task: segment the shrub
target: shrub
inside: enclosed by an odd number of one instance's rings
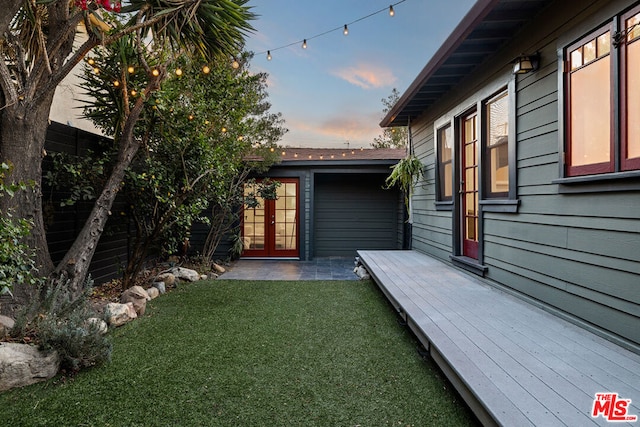
[[[56,350],[60,355],[62,368],[74,373],[84,368],[105,363],[110,360],[112,345],[109,339],[100,332],[98,324],[88,320],[96,316],[90,306],[89,297],[91,290],[90,284],[85,286],[85,290],[81,296],[74,300],[70,297],[66,280],[51,280],[46,286],[41,285],[31,303],[25,307],[16,320],[16,324],[11,333],[12,337],[37,343],[40,349],[45,351]]]
[[[10,293],[14,284],[19,283],[35,284],[36,280],[34,273],[36,272],[34,257],[34,251],[21,241],[30,234],[31,223],[25,219],[12,217],[11,212],[0,212],[0,295]],[[6,163],[0,163],[0,197],[12,197],[18,191],[26,191],[28,187],[25,183],[13,184],[5,184],[6,177],[11,174],[13,166]]]

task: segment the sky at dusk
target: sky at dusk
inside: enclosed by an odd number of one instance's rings
[[[390,17],[388,11],[389,5],[398,1],[380,0],[253,0],[248,3],[259,16],[253,24],[256,31],[247,38],[246,48],[256,54],[251,63],[251,71],[268,73],[268,92],[273,112],[282,112],[288,131],[280,145],[295,147],[370,148],[374,138],[382,133],[379,123],[384,115],[382,99],[388,97],[394,87],[403,93],[443,42],[473,5],[474,0],[406,0],[394,6],[395,16]],[[343,35],[343,25],[351,23],[348,36]],[[384,8],[384,12],[359,20]],[[272,60],[267,60],[266,50],[271,50]],[[300,46],[306,37],[307,49]]]

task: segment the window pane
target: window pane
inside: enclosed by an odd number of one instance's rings
[[[439,197],[443,200],[452,198],[452,147],[453,141],[451,133],[451,125],[446,126],[446,127],[439,129],[437,133],[438,155],[439,160],[438,169],[438,175]]]
[[[571,70],[578,68],[582,65],[582,48],[579,48],[570,53],[571,60]]]
[[[610,52],[611,43],[610,42],[610,36],[609,32],[607,32],[597,38],[597,47],[598,57],[604,56]]]
[[[640,40],[627,44],[627,115],[626,119],[627,127],[627,150],[626,157],[627,159],[640,157]]]
[[[448,126],[439,130],[439,137],[440,147],[439,145],[440,153],[440,158],[442,162],[445,162],[452,159],[452,147],[451,128],[452,127]]]
[[[488,151],[489,171],[489,197],[494,193],[503,193],[508,192],[509,188],[508,140],[509,98],[506,92],[497,98],[488,103],[486,107],[487,127],[487,134],[486,138]]]
[[[570,78],[571,90],[570,98],[571,112],[570,122],[571,138],[571,157],[570,161],[572,166],[577,166],[608,162],[610,158],[610,135],[611,123],[610,114],[611,108],[610,83],[611,79],[610,72],[610,56],[606,56],[572,73]]]
[[[627,38],[628,41],[630,41],[640,37],[640,13],[628,19],[626,23],[626,27],[629,31]]]
[[[596,44],[595,40],[589,42],[584,45],[583,50],[584,63],[587,63],[594,60],[596,57]]]
[[[444,177],[443,181],[444,185],[444,189],[443,196],[448,198],[452,197],[452,163],[450,162],[444,165]]]

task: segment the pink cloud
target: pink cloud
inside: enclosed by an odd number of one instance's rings
[[[371,89],[385,87],[393,85],[397,79],[393,74],[391,70],[387,68],[366,63],[361,63],[353,66],[332,71],[332,74],[356,86],[366,89]]]

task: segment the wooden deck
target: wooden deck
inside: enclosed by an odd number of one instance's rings
[[[480,420],[485,425],[526,426],[573,426],[612,425],[601,416],[594,419],[591,415],[595,393],[614,392],[621,398],[633,400],[627,414],[640,416],[640,356],[514,296],[488,285],[473,277],[429,256],[413,251],[358,251],[360,259],[379,286]],[[613,424],[640,426],[640,419],[635,422]]]

